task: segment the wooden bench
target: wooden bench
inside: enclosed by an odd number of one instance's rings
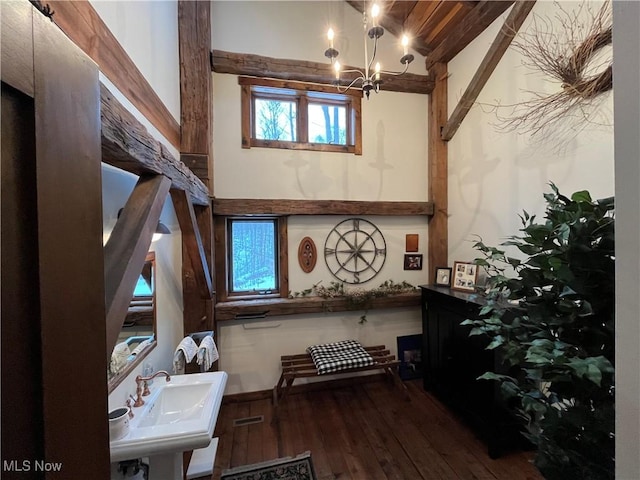
[[[310,354],[308,353],[292,355],[285,355],[281,357],[282,372],[278,382],[273,390],[273,394],[274,412],[273,419],[277,420],[278,411],[280,406],[289,392],[295,380],[299,378],[307,378],[324,376],[328,377],[336,375],[373,370],[383,370],[403,392],[406,399],[409,399],[408,391],[398,374],[398,368],[400,363],[390,352],[384,345],[378,345],[364,348],[373,358],[375,363],[371,365],[363,367],[347,369],[320,375],[317,370]]]

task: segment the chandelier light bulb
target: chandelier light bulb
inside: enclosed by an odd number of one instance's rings
[[[379,16],[380,12],[380,8],[378,4],[373,4],[372,8],[371,9],[371,14],[373,25],[376,26],[377,24],[377,17]]]
[[[378,4],[373,4],[371,11],[371,15],[374,19],[378,17],[380,12],[380,8]]]
[[[327,35],[330,45],[324,54],[330,61],[336,77],[332,82],[337,88],[338,92],[343,93],[354,87],[360,87],[368,99],[372,90],[377,93],[385,81],[381,76],[401,76],[407,72],[410,63],[414,60],[414,56],[408,52],[410,40],[407,35],[403,35],[401,41],[404,54],[399,60],[403,67],[401,71],[383,71],[380,62],[376,62],[379,41],[384,34],[385,30],[379,23],[382,10],[378,3],[373,3],[370,10],[365,9],[363,13],[364,39],[364,68],[354,68],[346,67],[344,70],[337,60],[339,53],[334,47],[335,32],[332,28],[328,28]],[[340,84],[341,69],[345,76],[345,86]],[[371,40],[371,47],[368,45]]]

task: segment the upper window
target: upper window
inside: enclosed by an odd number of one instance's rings
[[[240,77],[239,82],[242,89],[242,148],[259,147],[328,151],[353,153],[360,155],[362,151],[360,110],[361,106],[361,90],[340,95],[331,87],[320,85],[245,77]]]

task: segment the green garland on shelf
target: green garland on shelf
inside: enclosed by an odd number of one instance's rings
[[[289,292],[289,298],[299,298],[313,296],[317,296],[325,299],[338,298],[344,298],[350,309],[363,309],[364,313],[360,318],[359,323],[362,324],[366,322],[367,311],[373,299],[415,291],[418,288],[405,281],[397,283],[392,280],[387,280],[375,288],[366,290],[362,288],[346,289],[344,282],[331,281],[328,287],[321,285],[322,280],[309,288],[298,292]],[[331,311],[330,305],[324,305],[326,311]]]

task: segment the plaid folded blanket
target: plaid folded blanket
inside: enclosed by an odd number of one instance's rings
[[[360,343],[354,340],[346,340],[338,342],[311,346],[307,348],[307,352],[311,355],[319,375],[344,370],[372,365],[375,363],[373,359]]]

